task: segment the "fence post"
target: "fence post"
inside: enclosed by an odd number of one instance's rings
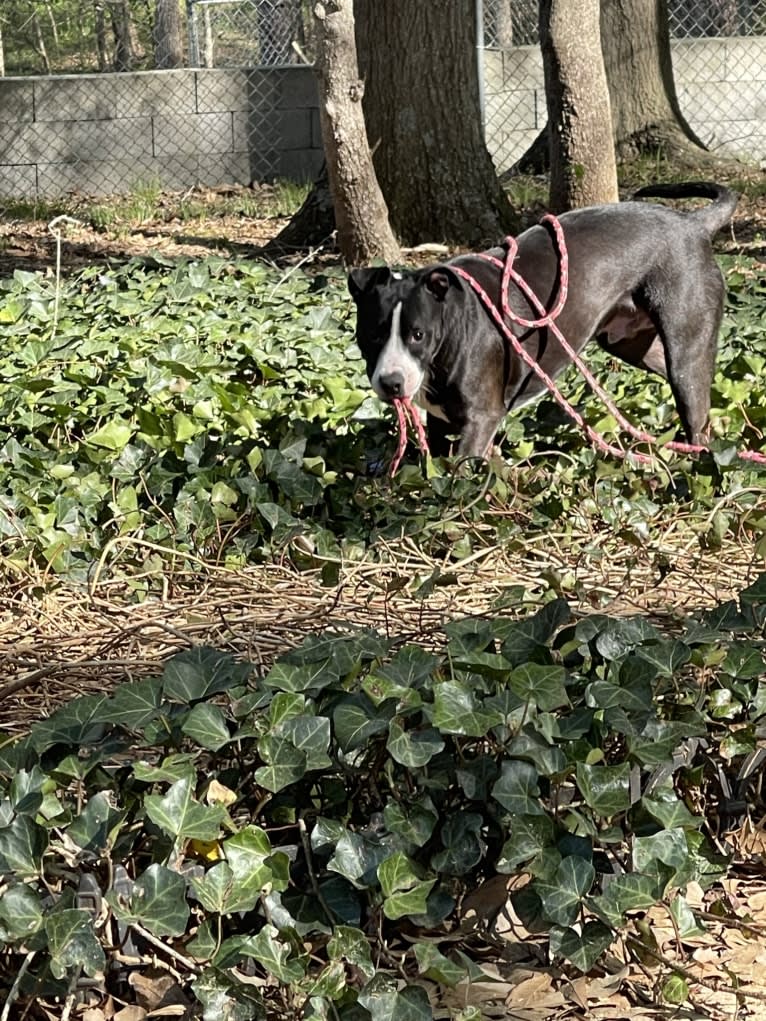
[[[189,44],[189,63],[191,67],[200,67],[199,52],[198,27],[196,17],[196,0],[186,0],[188,40]]]

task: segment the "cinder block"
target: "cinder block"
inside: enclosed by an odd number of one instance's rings
[[[312,182],[317,178],[324,161],[324,155],[321,150],[311,149],[284,151],[280,154],[277,173],[278,177],[302,183],[307,182]]]
[[[89,120],[102,120],[112,118],[116,115],[113,90],[109,81],[114,75],[84,75],[80,76],[54,76],[34,79],[35,121],[71,122]]]
[[[524,154],[537,137],[538,131],[513,131],[497,132],[488,143],[488,147],[498,174],[502,174],[516,163]]]
[[[503,64],[505,81],[511,87],[516,89],[526,87],[541,87],[543,83],[542,55],[538,45],[532,46],[522,46],[503,51]]]
[[[223,111],[246,111],[250,106],[252,93],[255,86],[255,75],[243,69],[195,69],[196,85],[196,110],[200,113],[211,113]]]
[[[193,114],[196,109],[196,75],[193,69],[176,69],[125,74],[107,75],[116,118],[161,115]]]
[[[312,67],[301,65],[293,68],[283,69],[273,72],[278,96],[277,104],[281,109],[308,108],[314,108],[318,106],[319,100],[318,87],[316,73]]]
[[[247,113],[232,113],[233,140],[233,150],[237,152],[246,152],[256,147],[268,147],[275,150],[284,147],[282,141],[282,120],[283,114],[275,110],[265,110],[259,108]]]
[[[484,50],[482,58],[484,76],[484,85],[485,93],[489,94],[497,92],[502,92],[505,84],[504,70],[503,65],[503,52],[496,50]]]
[[[732,120],[727,122],[715,121],[701,122],[693,126],[700,138],[714,153],[728,153],[748,161],[766,159],[766,120]]]
[[[761,88],[766,90],[766,39],[765,35],[746,37],[732,37],[725,40],[723,44],[726,52],[725,65],[725,79],[731,81],[760,81]]]
[[[512,127],[514,131],[534,130],[538,128],[538,112],[537,97],[534,90],[526,90],[510,91],[500,94],[485,96],[485,134],[491,134],[495,128],[502,130],[506,125]]]
[[[311,127],[311,147],[323,150],[323,141],[322,137],[320,116],[318,108],[315,108],[310,111]]]
[[[1,78],[0,83],[0,110],[2,110],[2,122],[7,123],[31,122],[34,118],[34,85],[32,80]]]
[[[692,85],[684,86],[678,90],[679,103],[684,114],[691,123],[696,120],[715,121],[724,123],[730,119],[747,120],[766,120],[766,91],[760,82],[719,82],[715,83],[697,82]]]
[[[151,117],[113,120],[95,121],[48,121],[34,125],[33,154],[40,163],[52,163],[99,160],[112,161],[130,160],[138,162],[152,157],[152,132]]]
[[[37,196],[37,165],[27,164],[25,165],[0,165],[0,197],[5,198],[29,199],[34,200]]]
[[[0,122],[0,158],[4,165],[35,163],[39,151],[36,142],[36,125],[29,123],[6,123],[3,118]]]
[[[677,88],[696,81],[720,81],[725,77],[726,55],[726,45],[723,41],[715,39],[691,39],[670,42],[674,77]]]
[[[195,155],[231,152],[233,148],[232,115],[227,112],[204,114],[184,114],[176,116],[159,116],[152,118],[154,138],[153,156],[160,158],[189,154]]]
[[[284,151],[306,149],[310,148],[312,144],[312,133],[311,112],[307,109],[297,110],[285,110],[281,112],[280,125],[280,139],[279,148]]]
[[[250,166],[250,161],[246,153],[240,152],[236,153],[226,153],[213,156],[201,156],[198,161],[198,175],[199,183],[211,187],[228,184],[249,185],[252,181]]]

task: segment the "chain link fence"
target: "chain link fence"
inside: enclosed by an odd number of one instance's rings
[[[94,194],[128,191],[142,184],[172,189],[269,180],[278,177],[311,179],[323,162],[312,67],[312,0],[0,0],[0,192],[45,197],[73,191]],[[676,85],[683,112],[698,136],[713,148],[726,148],[759,158],[766,154],[766,0],[669,0]],[[545,124],[546,110],[538,35],[538,0],[483,0],[484,30],[483,62],[485,133],[498,170],[504,173],[523,153]]]
[[[766,0],[668,0],[671,44],[676,89],[683,114],[699,138],[713,150],[727,150],[757,159],[766,157]],[[484,46],[483,59],[485,136],[499,172],[503,173],[517,161],[539,134],[547,119],[541,56],[538,43],[538,0],[484,0]]]

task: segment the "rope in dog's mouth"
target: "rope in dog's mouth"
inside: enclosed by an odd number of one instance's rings
[[[397,451],[389,469],[390,477],[396,473],[404,455],[407,443],[409,426],[411,425],[417,437],[421,452],[426,455],[430,453],[425,430],[417,408],[408,397],[393,398],[393,404],[398,418],[399,435]]]

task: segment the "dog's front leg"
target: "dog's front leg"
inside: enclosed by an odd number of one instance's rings
[[[487,457],[490,452],[495,434],[504,415],[485,411],[474,413],[467,422],[462,431],[457,451],[458,457]]]

